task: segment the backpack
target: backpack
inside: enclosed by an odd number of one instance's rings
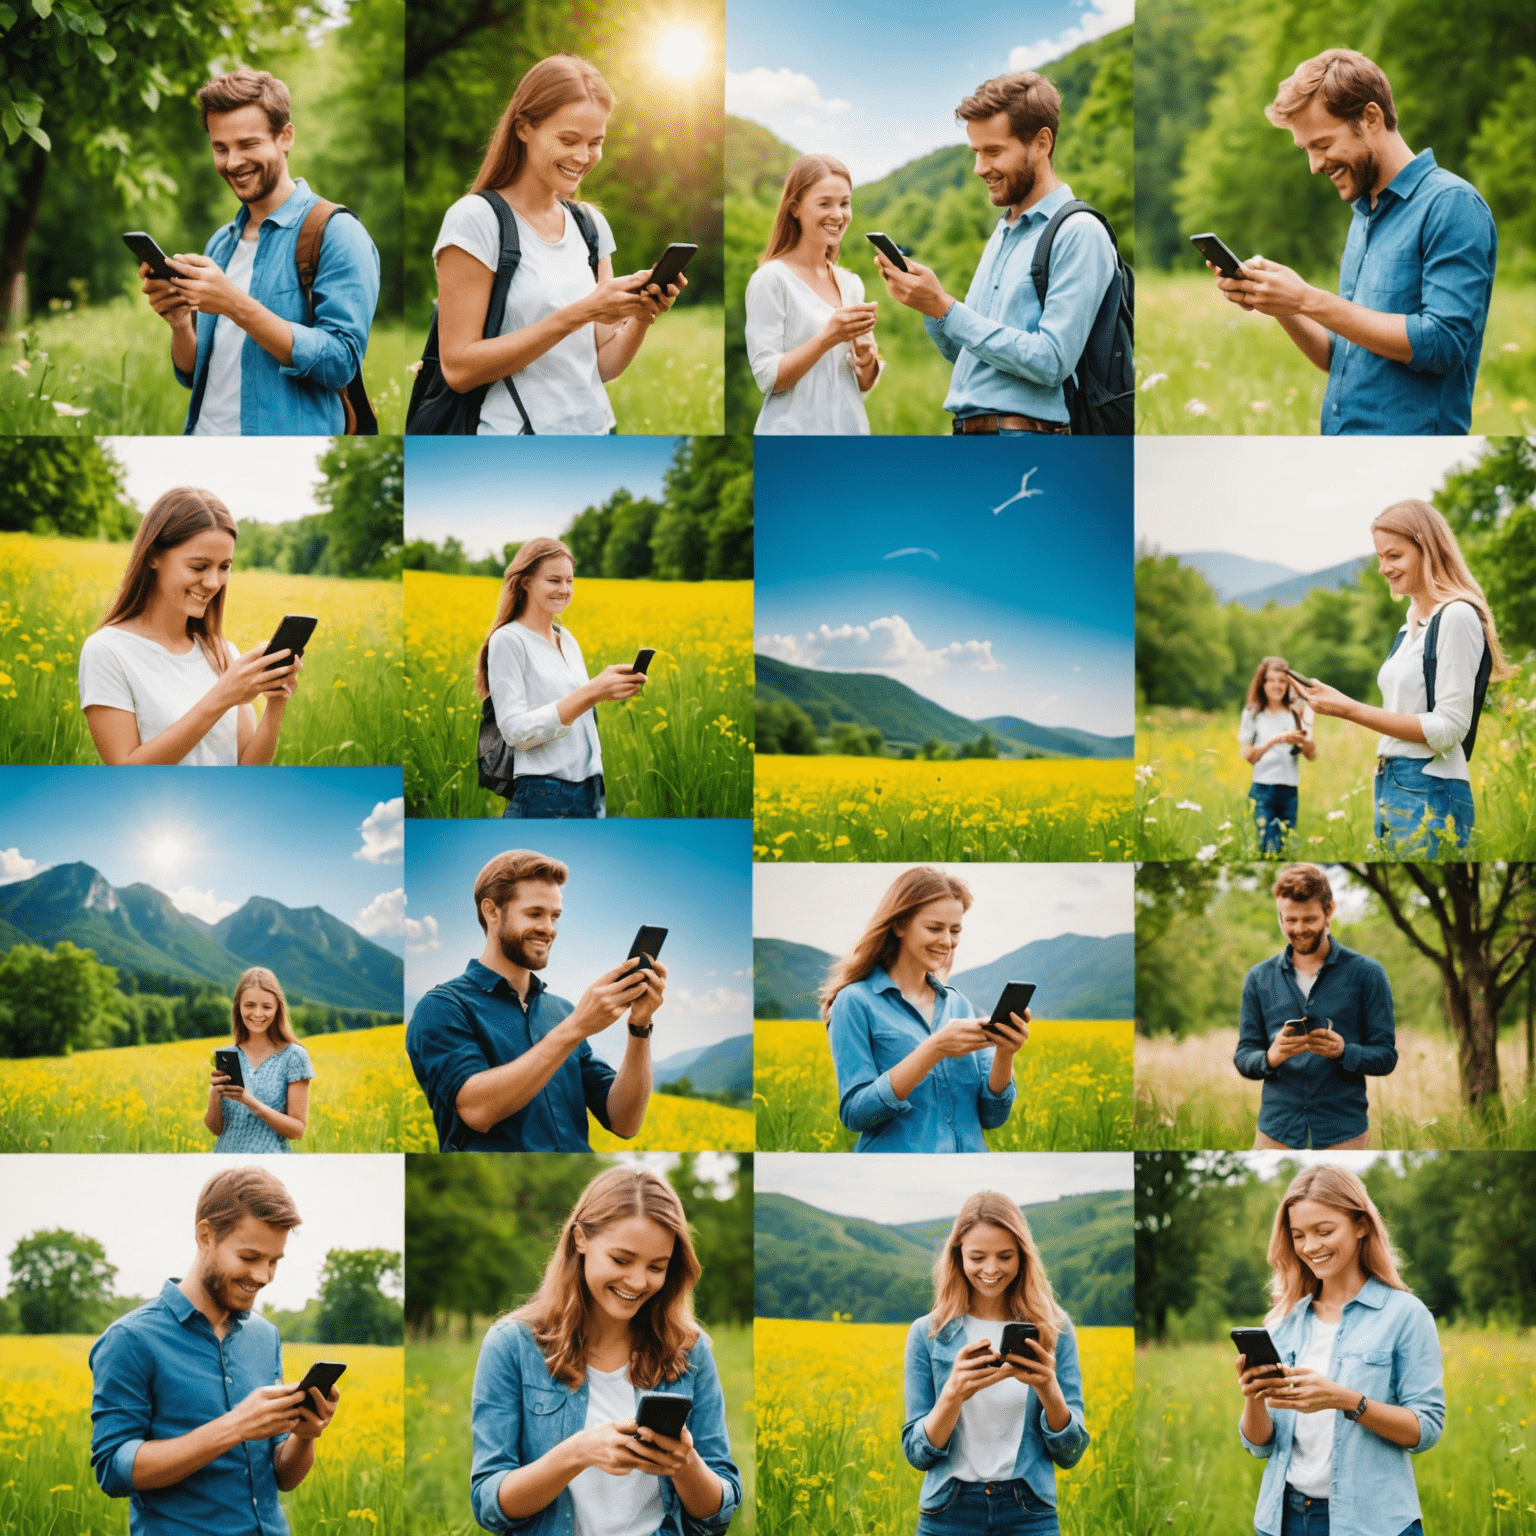
[[[333,214],[340,212],[356,218],[350,209],[318,199],[308,211],[300,228],[295,251],[298,276],[312,324],[314,320],[313,287],[318,268],[325,227]],[[349,435],[379,435],[378,419],[370,403],[360,367],[344,388],[338,391],[345,413],[344,434]]]
[[[1474,749],[1481,715],[1491,674],[1492,656],[1485,635],[1483,649],[1474,682],[1473,706],[1469,729],[1462,743],[1465,758],[1470,759]],[[1436,695],[1437,643],[1442,609],[1438,609],[1428,620],[1422,659],[1427,711],[1434,712]],[[1394,637],[1388,653],[1389,657],[1399,648],[1407,633],[1406,624]]]
[[[480,786],[510,800],[514,786],[514,753],[499,731],[491,698],[487,696],[483,701],[477,748],[478,766],[478,781]]]
[[[1072,199],[1053,214],[1035,245],[1030,272],[1042,310],[1046,299],[1050,256],[1057,230],[1066,218],[1085,211],[1098,219],[1109,236],[1117,267],[1096,315],[1081,357],[1063,387],[1073,435],[1126,435],[1134,433],[1134,271],[1120,258],[1114,229],[1104,214],[1081,199]]]
[[[491,384],[477,386],[463,393],[455,392],[443,377],[439,353],[438,312],[435,305],[427,339],[412,390],[407,412],[406,433],[425,435],[475,435],[478,429],[482,405]],[[515,216],[504,198],[492,190],[481,190],[477,195],[486,200],[497,216],[502,244],[482,334],[486,338],[498,337],[507,294],[522,257]],[[575,220],[588,249],[588,263],[596,281],[599,262],[598,236],[595,223],[586,209],[572,200],[559,200]],[[534,429],[510,375],[503,380],[522,419],[524,434],[534,435]]]

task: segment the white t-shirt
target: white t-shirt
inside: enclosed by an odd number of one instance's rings
[[[1309,1000],[1312,991],[1320,974],[1320,970],[1306,972],[1298,967],[1294,967],[1294,974],[1296,983],[1304,998]]]
[[[1238,737],[1241,746],[1257,746],[1296,729],[1296,720],[1288,707],[1266,709],[1257,713],[1245,708],[1241,715]],[[1299,785],[1299,758],[1290,747],[1281,745],[1267,752],[1253,765],[1252,782],[1259,784]],[[1313,713],[1303,706],[1301,710],[1302,728],[1311,729]]]
[[[616,420],[598,369],[595,327],[590,323],[557,343],[515,375],[516,388],[536,434],[607,434]],[[569,210],[563,209],[565,232],[557,242],[544,241],[516,212],[521,257],[508,292],[500,327],[502,336],[520,330],[589,295],[596,284],[584,238]],[[456,201],[446,213],[433,251],[434,259],[446,246],[458,246],[495,273],[500,257],[500,229],[496,213],[479,194],[473,194]],[[523,421],[503,381],[499,380],[487,391],[478,426],[480,435],[522,435]],[[616,242],[602,213],[586,205],[597,227],[599,259],[613,255]]]
[[[1462,742],[1470,726],[1476,673],[1486,644],[1478,611],[1466,601],[1454,600],[1441,606],[1442,616],[1437,640],[1436,709],[1429,713],[1423,674],[1423,654],[1428,625],[1404,624],[1405,635],[1396,652],[1384,661],[1377,675],[1385,711],[1418,714],[1426,740],[1426,745],[1383,736],[1378,743],[1378,756],[1423,759],[1423,772],[1429,776],[1468,781],[1469,773]]]
[[[1334,1409],[1310,1413],[1296,1412],[1292,1453],[1286,1474],[1286,1482],[1308,1498],[1330,1498],[1335,1418]],[[1314,1314],[1309,1342],[1299,1355],[1295,1364],[1327,1376],[1339,1323],[1325,1323]]]
[[[194,642],[184,655],[174,655],[156,641],[114,626],[95,631],[82,644],[79,658],[78,681],[81,709],[98,704],[134,713],[142,745],[159,734],[190,711],[217,682],[219,677],[199,644]],[[225,712],[196,746],[180,762],[188,766],[236,766],[238,762],[238,705]],[[225,643],[232,660],[240,657],[237,647],[226,639]]]
[[[638,1471],[617,1475],[592,1466],[582,1471],[567,1485],[573,1504],[573,1536],[652,1536],[664,1522],[664,1506],[659,1476]],[[627,1367],[607,1373],[587,1367],[588,1409],[583,1429],[635,1418],[636,1398]]]
[[[495,631],[488,647],[487,676],[498,729],[514,752],[514,777],[550,776],[578,783],[603,771],[595,712],[589,707],[568,727],[559,720],[557,704],[589,680],[581,650],[571,632],[557,626],[558,647],[515,620]]]
[[[220,315],[217,320],[199,416],[192,435],[241,435],[241,355],[247,334],[228,317]],[[259,231],[260,226],[251,221],[247,225],[247,236],[237,241],[225,273],[226,278],[244,293],[249,292],[258,240],[252,230]]]
[[[980,1391],[963,1404],[952,1440],[948,1470],[953,1477],[963,1482],[983,1482],[1012,1479],[1024,1433],[1030,1390],[1022,1380],[1008,1379]],[[1004,1321],[982,1320],[966,1314],[962,1321],[968,1346],[986,1337],[995,1346],[1000,1345]]]

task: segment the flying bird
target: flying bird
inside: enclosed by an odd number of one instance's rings
[[[1013,503],[1030,497],[1044,495],[1044,490],[1037,488],[1033,489],[1029,488],[1029,481],[1033,474],[1037,472],[1038,466],[1034,466],[1023,475],[1020,492],[992,509],[994,515],[998,514]]]
[[[936,551],[922,547],[907,547],[890,552],[883,556],[884,561],[909,555],[924,555],[938,562],[941,558]]]

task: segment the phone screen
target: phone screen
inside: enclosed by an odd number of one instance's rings
[[[910,271],[907,263],[899,249],[889,236],[882,232],[867,232],[865,238],[902,272]]]
[[[1219,237],[1209,231],[1189,237],[1201,255],[1225,277],[1229,279],[1247,275],[1241,271],[1241,262]]]
[[[639,929],[627,958],[641,960],[640,968],[648,971],[652,969],[647,957],[652,960],[658,957],[668,932],[667,928],[644,925]]]
[[[986,1025],[990,1030],[1006,1024],[1011,1027],[1011,1015],[1016,1013],[1021,1015],[1028,1006],[1036,989],[1035,984],[1008,981]]]

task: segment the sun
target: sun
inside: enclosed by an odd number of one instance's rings
[[[163,872],[169,871],[182,864],[189,854],[189,843],[185,835],[178,830],[161,828],[151,832],[146,841],[145,850],[148,861],[157,869]]]
[[[695,77],[703,69],[707,56],[706,41],[700,32],[690,27],[673,27],[661,33],[656,43],[653,55],[656,65],[664,74],[679,81]]]

